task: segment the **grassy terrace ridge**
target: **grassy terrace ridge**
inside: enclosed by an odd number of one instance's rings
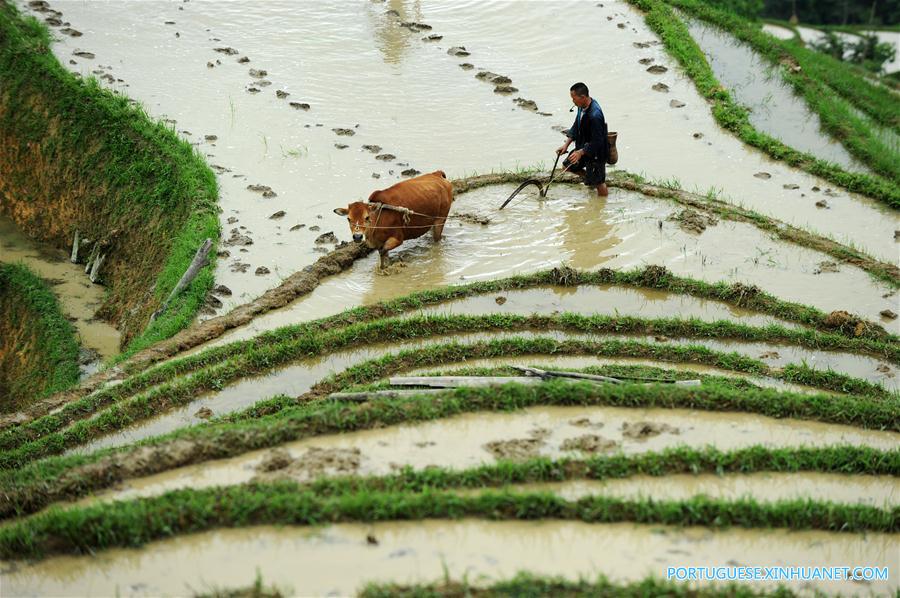
[[[614,582],[601,575],[594,581],[582,578],[576,581],[560,577],[539,576],[526,572],[520,572],[508,580],[498,581],[486,586],[468,581],[454,581],[448,578],[436,583],[412,585],[404,585],[392,583],[369,583],[357,594],[361,598],[508,598],[541,598],[547,596],[562,598],[590,597],[599,598],[644,598],[664,596],[668,598],[756,598],[761,597],[786,598],[795,596],[794,592],[784,586],[773,589],[755,589],[747,585],[734,582],[703,585],[691,585],[673,582],[654,577],[632,582]],[[220,598],[232,595],[259,598],[281,596],[280,590],[263,588],[260,579],[258,584],[243,593],[235,594],[220,593],[214,595]]]
[[[218,190],[214,174],[191,145],[164,124],[156,121],[124,95],[102,88],[94,77],[82,80],[62,66],[51,51],[52,40],[46,25],[31,17],[22,16],[11,1],[0,1],[0,145],[0,176],[4,181],[4,204],[21,231],[58,247],[70,247],[76,230],[94,242],[108,244],[101,274],[109,291],[96,316],[114,322],[121,332],[126,355],[172,335],[191,323],[213,282],[215,247],[220,235],[217,207]],[[151,313],[160,306],[186,269],[205,238],[214,241],[209,262],[162,316],[148,326]]]
[[[13,411],[37,399],[69,387],[79,381],[79,347],[75,329],[62,313],[56,297],[43,280],[23,264],[0,264],[0,352],[0,412]]]
[[[320,497],[291,483],[276,483],[178,490],[155,497],[76,508],[52,510],[0,528],[0,558],[37,559],[51,554],[88,553],[114,547],[137,547],[154,540],[226,527],[230,528],[266,524],[291,525],[317,525],[342,522],[363,522],[477,517],[495,520],[526,520],[551,519],[601,523],[628,522],[659,525],[758,528],[810,529],[846,533],[872,532],[893,533],[900,531],[900,508],[881,509],[862,505],[847,505],[815,500],[789,500],[761,503],[752,499],[718,500],[700,496],[685,500],[622,499],[592,495],[572,502],[547,492],[516,493],[488,490],[474,497],[430,490],[419,492],[362,492]]]
[[[663,0],[669,4],[684,10],[694,16],[723,29],[750,45],[772,64],[796,63],[802,71],[783,73],[785,80],[807,99],[813,109],[822,117],[825,128],[847,144],[844,136],[848,131],[841,127],[838,118],[826,113],[835,107],[817,95],[831,90],[849,102],[880,125],[900,134],[900,108],[893,93],[884,87],[874,84],[856,68],[832,57],[812,49],[808,49],[802,42],[780,40],[763,31],[758,22],[751,21],[697,0]],[[851,152],[894,182],[899,181],[897,166],[888,164],[878,167],[879,160],[872,164],[870,152],[859,154],[850,147]],[[883,158],[896,161],[896,152],[890,152]],[[838,114],[843,120],[847,115],[845,110]],[[866,131],[862,131],[861,136],[867,137]]]
[[[667,2],[700,18],[720,25],[724,22],[731,23],[726,29],[739,36],[745,28],[750,41],[766,45],[764,49],[754,48],[768,57],[775,51],[788,63],[798,62],[780,41],[734,15],[713,9],[694,0],[626,0],[644,11],[647,24],[662,40],[667,50],[681,65],[694,82],[700,94],[712,103],[712,114],[720,126],[734,133],[744,142],[763,151],[773,158],[825,179],[850,191],[866,195],[900,210],[900,160],[891,158],[892,152],[876,150],[884,145],[868,132],[868,127],[858,118],[830,102],[823,84],[807,76],[784,74],[784,78],[799,88],[812,109],[818,113],[826,130],[840,139],[851,153],[886,178],[845,171],[839,166],[794,149],[754,128],[749,120],[747,110],[738,105],[714,75],[702,51],[691,36],[686,26],[678,17]],[[859,86],[872,86],[859,77]],[[806,51],[795,46],[795,52]]]
[[[776,418],[808,419],[878,430],[900,430],[900,408],[897,401],[848,396],[808,395],[764,389],[738,391],[714,387],[672,387],[664,385],[600,385],[583,382],[550,381],[541,385],[525,386],[513,383],[491,388],[461,388],[428,397],[383,398],[356,406],[326,400],[297,405],[293,399],[284,398],[285,405],[269,416],[233,422],[217,420],[205,425],[179,429],[163,436],[153,437],[133,446],[105,449],[88,454],[46,458],[17,469],[0,472],[0,519],[35,512],[57,500],[72,500],[128,479],[146,476],[183,466],[236,456],[249,451],[274,447],[284,443],[329,434],[369,429],[406,423],[429,421],[480,411],[510,411],[538,406],[604,406],[650,408],[675,408],[753,413]]]
[[[195,371],[188,377],[174,378],[137,395],[113,397],[126,383],[67,405],[63,410],[0,434],[0,446],[7,450],[0,454],[0,468],[16,467],[29,460],[55,454],[191,401],[204,392],[219,390],[232,381],[267,372],[298,359],[327,355],[388,340],[403,341],[453,334],[558,330],[576,333],[651,334],[698,339],[739,339],[747,341],[787,342],[813,349],[849,349],[888,357],[894,362],[900,361],[900,348],[868,339],[855,339],[807,330],[791,330],[774,324],[761,328],[721,321],[708,323],[697,320],[653,319],[601,316],[586,316],[566,313],[552,316],[522,316],[509,314],[476,316],[456,315],[419,316],[378,320],[253,348],[226,361]],[[608,340],[570,346],[604,355],[647,356],[665,360],[690,361],[788,380],[804,376],[798,370],[785,369],[776,372],[760,362],[733,353],[729,354],[689,345],[662,346],[630,340]],[[830,372],[831,379],[817,379],[823,389],[887,396],[891,394],[879,387]],[[513,351],[520,354],[527,348],[507,345]],[[83,419],[106,408],[97,418]],[[428,347],[419,351],[428,356]]]
[[[390,316],[397,316],[455,299],[509,290],[534,288],[552,284],[583,285],[609,284],[637,288],[659,288],[720,301],[826,331],[822,334],[784,329],[771,333],[745,330],[726,324],[721,328],[697,322],[687,325],[673,321],[622,318],[585,320],[585,316],[574,316],[566,320],[569,330],[577,322],[581,322],[579,330],[689,335],[721,338],[730,334],[749,340],[781,340],[804,343],[809,348],[841,349],[900,360],[900,340],[877,327],[850,316],[832,321],[823,313],[811,307],[779,300],[749,285],[717,283],[712,284],[672,275],[662,268],[652,266],[642,269],[623,272],[608,270],[584,272],[563,268],[528,275],[420,292],[371,306],[354,308],[337,315],[265,332],[252,339],[210,348],[193,355],[175,359],[133,375],[120,384],[103,389],[67,404],[62,410],[0,433],[0,448],[9,448],[21,442],[61,428],[110,404],[192,372],[230,372],[226,377],[218,376],[171,382],[170,387],[177,386],[183,398],[192,387],[197,392],[219,388],[226,381],[275,367],[289,359],[320,354],[326,346],[332,349],[357,345],[364,339],[353,337],[364,323]],[[482,329],[493,327],[509,329],[530,325],[547,328],[547,319],[496,316],[493,324],[487,321]],[[341,335],[339,344],[331,345],[317,341],[343,327],[350,332]],[[421,336],[438,326],[436,318],[428,318],[426,326],[416,332]],[[469,324],[464,323],[442,328],[444,332],[464,330]],[[236,367],[237,359],[252,360],[254,365]],[[265,360],[263,355],[280,353],[280,357]],[[856,332],[862,332],[860,337],[846,337]],[[209,369],[217,364],[221,366],[219,370]]]

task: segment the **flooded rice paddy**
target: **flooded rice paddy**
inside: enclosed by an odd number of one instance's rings
[[[120,334],[113,326],[93,317],[104,298],[104,288],[91,282],[82,265],[71,263],[67,254],[61,251],[51,249],[28,238],[17,229],[12,221],[0,215],[0,263],[21,263],[26,265],[47,283],[59,300],[61,312],[76,328],[82,347],[88,351],[82,351],[81,368],[84,374],[94,371],[98,364],[98,358],[108,358],[118,353]]]
[[[667,567],[699,562],[709,566],[756,565],[817,566],[837,560],[891,567],[891,580],[863,587],[849,582],[811,582],[803,590],[810,594],[816,589],[827,592],[888,594],[896,586],[895,557],[900,546],[896,536],[885,534],[836,534],[774,530],[711,530],[706,528],[624,524],[592,524],[570,521],[537,521],[505,522],[464,519],[457,521],[427,521],[336,525],[320,528],[271,526],[214,531],[155,542],[143,550],[109,550],[90,557],[59,557],[31,566],[22,566],[7,573],[8,587],[16,595],[77,595],[75,588],[89,588],[97,595],[123,594],[137,596],[181,595],[250,585],[258,573],[264,581],[297,595],[350,595],[370,581],[417,583],[464,578],[477,585],[508,579],[523,569],[538,574],[593,579],[601,572],[617,582],[640,580],[649,575],[659,576]],[[377,546],[367,542],[367,535],[377,539]]]
[[[782,448],[830,446],[840,444],[888,449],[896,447],[900,439],[899,433],[864,430],[854,427],[808,421],[781,419],[742,413],[721,413],[680,409],[652,409],[601,407],[536,407],[509,413],[476,412],[442,419],[311,438],[281,445],[278,450],[287,452],[290,463],[283,469],[268,472],[261,465],[271,454],[270,449],[249,452],[233,458],[187,466],[126,482],[121,489],[99,493],[98,500],[123,500],[156,495],[179,488],[198,488],[283,479],[306,481],[321,475],[385,475],[405,466],[421,469],[431,465],[457,469],[469,468],[499,460],[617,453],[638,454],[679,446],[698,448],[713,446],[724,451],[759,445]],[[647,434],[633,434],[633,427],[652,429]]]
[[[734,353],[762,361],[774,369],[789,364],[802,364],[823,371],[834,371],[860,378],[894,391],[900,389],[900,380],[896,375],[896,366],[871,357],[838,352],[812,350],[778,343],[755,343],[740,341],[648,336],[626,336],[599,334],[582,334],[549,331],[527,332],[489,332],[451,335],[412,341],[395,341],[369,344],[363,348],[337,351],[326,356],[300,360],[263,375],[246,377],[227,385],[220,391],[202,394],[187,404],[144,421],[137,422],[126,430],[98,438],[83,446],[72,449],[72,453],[81,453],[112,446],[120,446],[163,434],[187,425],[200,424],[212,414],[222,415],[246,408],[261,400],[281,394],[294,397],[304,394],[318,382],[362,362],[405,351],[413,351],[452,342],[463,345],[512,338],[551,338],[561,341],[571,339],[592,341],[615,340],[635,340],[669,346],[698,346],[724,353]],[[512,357],[509,363],[520,363],[522,358]]]
[[[451,179],[500,169],[549,168],[563,128],[571,125],[569,85],[585,79],[618,134],[621,169],[722,199],[864,250],[884,261],[897,264],[897,212],[764,156],[717,126],[706,103],[634,9],[623,2],[485,3],[471,1],[397,0],[316,4],[286,2],[172,2],[108,3],[61,0],[50,3],[81,36],[57,32],[53,50],[67,68],[126,94],[193,144],[218,175],[223,233],[215,282],[229,288],[218,313],[249,302],[350,237],[345,220],[331,211],[420,171],[444,170]],[[105,550],[89,557],[56,557],[38,563],[0,562],[4,595],[173,595],[247,586],[256,577],[300,595],[349,594],[369,581],[430,582],[445,576],[486,584],[519,572],[592,578],[601,572],[622,583],[660,574],[667,565],[820,565],[838,562],[893,565],[900,548],[896,535],[753,530],[545,521],[430,521],[220,530],[155,542],[139,550]],[[680,276],[753,285],[783,300],[858,314],[897,334],[900,322],[880,315],[887,308],[898,312],[898,294],[860,269],[776,238],[751,225],[722,220],[689,231],[675,220],[683,206],[614,187],[606,200],[579,186],[557,184],[544,202],[530,189],[501,212],[496,208],[515,186],[498,184],[457,195],[441,243],[425,238],[402,244],[386,273],[375,273],[375,255],[323,280],[315,291],[196,350],[420,291],[556,267],[632,269],[655,263]],[[900,434],[835,424],[701,410],[543,406],[511,412],[481,412],[316,437],[129,480],[64,507],[157,496],[167,491],[341,475],[387,475],[403,467],[464,469],[505,460],[648,454],[675,447],[737,449],[853,446],[889,451],[900,445]],[[839,372],[898,391],[897,365],[867,356],[802,348],[781,343],[552,332],[474,332],[347,348],[321,357],[296,360],[260,375],[229,381],[185,404],[69,451],[81,453],[133,443],[242,409],[279,394],[302,396],[318,382],[364,361],[453,341],[466,344],[518,337],[527,339],[634,340],[672,346],[696,345],[758,359],[772,368],[768,378],[692,363],[584,355],[523,355],[435,364],[406,373],[513,364],[563,367],[624,363],[739,378],[760,386],[802,392],[822,392],[778,380],[778,369],[792,363]],[[764,502],[800,498],[889,509],[900,505],[900,485],[894,477],[803,472],[650,477],[521,486],[515,492],[550,492],[569,500],[595,495],[677,501],[702,494],[726,502],[749,496]],[[602,285],[502,291],[429,306],[403,315],[573,313],[731,321],[754,326],[797,325],[721,302],[654,290]],[[818,124],[750,51],[696,22],[690,27],[723,85],[752,108],[753,125],[793,146],[861,171],[865,169],[819,131]],[[568,56],[572,22],[590,25],[604,41],[604,53]],[[866,586],[833,582],[793,586],[801,592],[885,593],[898,586],[895,568],[889,581]],[[509,94],[474,76],[484,71],[505,75],[518,90]],[[26,254],[0,222],[0,247]],[[118,337],[86,328],[81,333],[87,347],[93,334],[117,345]],[[90,309],[99,298],[77,289],[69,292]],[[71,313],[91,325],[89,311]]]
[[[780,65],[769,63],[749,46],[722,30],[695,19],[686,19],[692,36],[704,52],[717,79],[733,94],[736,101],[750,109],[749,120],[756,129],[784,142],[787,146],[812,154],[821,159],[837,163],[849,170],[868,173],[869,169],[853,158],[841,144],[822,130],[819,116],[811,111],[802,97],[796,94],[780,75]]]
[[[896,260],[895,230],[899,220],[879,204],[837,190],[825,209],[816,208],[813,187],[832,188],[826,182],[778,163],[747,147],[716,125],[705,102],[658,43],[639,50],[633,43],[657,42],[638,12],[624,3],[530,3],[511,14],[502,4],[355,1],[331,7],[271,1],[262,14],[251,1],[221,4],[144,2],[121,4],[59,2],[57,7],[82,37],[60,36],[53,49],[64,64],[87,77],[99,71],[102,83],[136,98],[154,117],[166,119],[218,169],[225,241],[234,233],[251,238],[254,244],[223,247],[230,255],[219,260],[215,278],[234,292],[222,299],[225,310],[256,297],[317,258],[315,238],[331,230],[341,239],[350,238],[344,221],[330,211],[396,181],[407,167],[426,172],[441,168],[452,178],[489,170],[541,165],[548,169],[561,136],[552,126],[570,126],[568,86],[602,71],[602,90],[596,93],[613,129],[619,130],[620,167],[660,180],[676,179],[687,189],[720,191],[722,198],[856,245],[883,259]],[[531,223],[507,232],[492,224],[467,234],[449,230],[444,241],[466,238],[466,250],[502,245],[527,246],[502,268],[534,269],[534,264],[562,259],[543,252],[545,225]],[[593,23],[606,40],[604,55],[575,62],[561,59],[555,40],[564,39],[573,21]],[[510,77],[519,97],[534,100],[542,114],[522,109],[474,75],[483,69]],[[468,275],[494,276],[498,262],[482,265],[476,250],[452,268]],[[587,249],[598,231],[557,217],[555,223]],[[397,23],[411,20],[428,23],[442,40],[431,42]],[[738,235],[726,245],[753,259],[758,243]],[[662,76],[644,72],[643,57],[668,70]],[[268,199],[246,188],[257,184],[269,186],[276,194]],[[608,214],[590,219],[602,230],[613,225]],[[484,196],[483,210],[492,212],[502,198]],[[454,46],[465,46],[469,57],[447,55]],[[75,50],[90,50],[96,59],[72,57]],[[668,94],[650,89],[658,81],[668,85]],[[250,68],[268,72],[261,80],[248,75]],[[214,48],[235,48],[235,56],[217,52]],[[673,97],[687,105],[676,109],[668,105]],[[347,90],[344,100],[335,100],[335,89]],[[309,111],[292,107],[291,101],[310,105]],[[476,65],[473,70],[460,69],[460,62]],[[761,171],[772,175],[766,180],[753,176]],[[595,253],[579,261],[597,263]],[[362,146],[380,146],[378,155]],[[271,273],[253,274],[262,265]]]

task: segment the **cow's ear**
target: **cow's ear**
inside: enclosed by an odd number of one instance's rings
[[[349,212],[347,208],[337,208],[333,210],[334,213],[340,216],[347,216]]]

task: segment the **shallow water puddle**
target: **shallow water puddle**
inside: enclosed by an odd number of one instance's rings
[[[105,287],[91,283],[83,265],[72,264],[65,252],[55,250],[37,244],[22,234],[8,218],[0,216],[0,263],[24,263],[34,272],[45,280],[59,302],[61,312],[76,327],[82,347],[96,352],[103,359],[116,355],[119,351],[120,333],[108,323],[94,318],[94,313],[103,301]],[[87,371],[97,368],[96,359],[91,359]]]
[[[263,526],[205,532],[150,543],[145,549],[111,549],[90,557],[57,557],[29,566],[20,566],[5,574],[9,590],[18,595],[112,595],[118,593],[139,596],[178,595],[249,586],[259,574],[266,586],[273,585],[290,595],[350,595],[369,582],[423,583],[440,581],[447,575],[481,586],[512,577],[521,570],[540,575],[595,579],[600,572],[616,582],[635,581],[649,576],[664,577],[669,566],[820,566],[834,562],[890,567],[890,580],[863,586],[847,582],[814,582],[803,585],[805,591],[888,594],[897,583],[895,556],[900,544],[895,536],[884,534],[840,534],[812,531],[681,528],[660,525],[592,524],[574,521],[493,521],[466,519],[331,525],[323,528]],[[367,543],[367,536],[375,537],[377,545]],[[755,586],[775,590],[775,584]]]
[[[517,459],[532,457],[588,456],[592,454],[657,452],[675,446],[704,447],[710,445],[724,451],[759,445],[774,447],[812,447],[845,444],[886,449],[896,448],[900,434],[809,421],[777,419],[745,413],[721,413],[675,409],[637,409],[606,407],[536,407],[510,413],[476,412],[442,419],[311,438],[281,445],[281,469],[272,470],[273,452],[269,449],[250,452],[231,458],[181,468],[126,482],[121,489],[107,491],[77,504],[88,504],[96,500],[122,500],[155,495],[179,488],[198,488],[286,478],[304,481],[316,476],[341,474],[384,475],[406,465],[419,469],[432,465],[458,469],[470,468],[502,458]]]
[[[604,72],[600,101],[613,128],[619,131],[621,167],[662,179],[677,177],[686,188],[719,189],[731,200],[802,226],[847,239],[885,259],[895,258],[893,232],[900,219],[878,204],[846,193],[829,199],[831,209],[817,210],[813,196],[800,197],[813,186],[828,187],[822,180],[791,169],[745,147],[715,124],[703,99],[658,44],[640,50],[632,44],[654,40],[638,12],[620,2],[570,4],[528,3],[511,13],[505,5],[476,2],[393,2],[398,19],[385,14],[386,6],[354,1],[334,7],[271,1],[261,13],[256,2],[169,3],[151,1],[138,3],[56,3],[82,37],[61,36],[53,49],[63,64],[87,75],[97,71],[143,104],[154,117],[173,119],[175,129],[198,148],[219,171],[224,236],[247,235],[254,244],[222,247],[231,254],[218,262],[216,277],[234,293],[222,299],[225,310],[254,297],[318,258],[316,236],[329,231],[348,239],[345,221],[330,211],[395,182],[406,167],[426,172],[441,168],[452,178],[480,170],[549,164],[562,136],[551,126],[570,126],[568,87],[587,73]],[[583,61],[556,60],[559,39],[564,39],[574,21],[593,24],[606,41],[604,56],[585,56]],[[504,274],[546,259],[558,264],[559,255],[544,250],[543,228],[519,226],[515,238],[528,237],[517,261],[501,266]],[[473,76],[483,68],[509,77],[520,91],[506,96]],[[433,43],[398,25],[401,20],[427,22],[442,39]],[[550,117],[517,108],[512,98],[533,99]],[[354,88],[352,109],[334,99],[334,89]],[[669,68],[663,77],[644,72],[643,57]],[[587,247],[598,231],[581,226],[578,242]],[[246,188],[258,184],[271,187],[276,196],[267,198]],[[448,56],[451,46],[466,46],[469,57]],[[78,49],[96,53],[95,60],[71,56]],[[658,81],[671,87],[668,95],[650,89]],[[497,269],[482,267],[475,273],[495,277]],[[767,182],[752,176],[761,170],[773,174]],[[688,104],[676,110],[668,105],[673,97]],[[250,76],[249,68],[268,71],[262,78]],[[311,105],[309,110],[291,108],[292,101]],[[215,52],[215,48],[235,48],[237,55]],[[735,246],[733,234],[718,248]],[[477,68],[463,71],[458,65],[467,61]],[[781,188],[789,182],[800,186],[799,191]],[[396,157],[385,161],[374,158],[385,153]],[[379,145],[380,155],[362,148]],[[504,139],[504,143],[483,143],[485,139]],[[478,242],[489,245],[491,231]],[[253,275],[260,266],[271,273]],[[279,99],[276,90],[291,94]]]
[[[727,353],[734,352],[754,358],[761,358],[772,367],[804,362],[811,367],[824,370],[831,369],[880,384],[891,390],[900,388],[895,368],[870,357],[841,353],[809,350],[786,345],[700,339],[684,339],[649,336],[630,336],[575,334],[557,331],[523,332],[492,332],[444,336],[404,342],[374,343],[363,348],[337,352],[327,356],[297,361],[263,376],[245,377],[217,392],[202,395],[188,404],[149,420],[143,420],[124,431],[99,438],[88,444],[71,449],[69,453],[83,453],[106,447],[124,445],[141,439],[164,434],[180,427],[204,422],[201,410],[209,409],[216,416],[246,408],[261,400],[280,394],[298,396],[308,391],[316,382],[361,362],[400,352],[453,342],[464,344],[514,337],[526,338],[547,337],[559,340],[574,339],[598,341],[607,340],[637,340],[675,345],[697,345]],[[881,365],[888,368],[887,373],[877,370]],[[518,363],[523,357],[514,357],[509,360]]]
[[[750,108],[749,119],[756,129],[780,140],[790,147],[812,154],[821,159],[837,163],[849,170],[868,173],[869,169],[849,154],[842,144],[822,130],[819,116],[811,111],[802,97],[797,95],[789,85],[781,79],[778,65],[773,65],[763,58],[748,45],[741,42],[726,32],[696,19],[688,18],[685,21],[692,36],[703,51],[717,79],[733,94],[737,102]]]
[[[900,482],[896,477],[885,476],[851,475],[805,472],[767,472],[750,474],[701,475],[681,474],[658,476],[636,476],[620,479],[596,480],[576,480],[564,482],[516,484],[504,488],[514,492],[550,492],[573,502],[585,497],[598,495],[634,500],[642,497],[657,500],[687,500],[695,496],[704,495],[714,499],[731,500],[749,497],[760,502],[773,502],[782,500],[811,499],[825,500],[842,504],[862,504],[880,508],[891,508],[900,504]],[[482,489],[460,490],[463,495],[478,494]]]
[[[430,239],[411,242],[392,253],[395,262],[385,274],[376,272],[377,255],[357,262],[344,273],[325,279],[314,291],[282,309],[269,312],[193,351],[255,336],[259,332],[335,314],[352,305],[369,305],[426,289],[535,271],[563,262],[580,269],[607,267],[626,269],[652,264],[664,265],[673,273],[712,282],[735,281],[753,284],[782,299],[812,305],[825,311],[844,310],[859,314],[900,333],[900,321],[885,320],[878,312],[895,308],[896,296],[885,297],[891,290],[856,267],[836,264],[825,254],[772,239],[751,225],[726,221],[707,227],[701,234],[687,232],[668,218],[681,210],[646,199],[638,194],[613,189],[607,201],[600,201],[581,188],[562,185],[551,188],[551,200],[538,202],[535,194],[520,194],[521,201],[488,216],[493,220],[489,226],[449,221],[442,241],[435,245]],[[619,313],[642,316],[657,313],[709,316],[722,313],[709,302],[684,297],[680,306],[670,303],[658,312],[648,304],[658,305],[663,294],[637,289],[599,296],[594,313]],[[515,188],[509,184],[477,189],[458,196],[453,211],[487,213],[486,205],[493,205]],[[562,310],[583,310],[577,296],[565,295],[552,302]],[[541,302],[528,300],[522,307],[543,314]],[[522,237],[522,222],[542,232]]]
[[[768,23],[764,23],[762,27],[763,30],[779,39],[785,40],[794,38],[794,32],[788,28]]]

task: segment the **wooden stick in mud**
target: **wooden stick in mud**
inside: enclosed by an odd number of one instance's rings
[[[585,374],[573,372],[553,371],[547,371],[536,368],[521,366],[511,366],[515,369],[523,372],[531,376],[541,377],[539,378],[558,377],[589,380],[597,382],[606,382],[614,384],[621,384],[624,382],[617,378],[598,375]]]
[[[151,322],[158,318],[165,311],[172,300],[186,287],[191,283],[205,263],[206,258],[211,248],[212,244],[211,239],[207,238],[197,251],[191,263],[164,303],[151,317]]]
[[[541,383],[542,379],[534,377],[475,376],[423,376],[421,377],[393,377],[388,380],[390,384],[396,386],[426,386],[440,388],[452,388],[465,386],[474,387],[479,387],[505,384],[511,382],[523,384],[530,384]]]
[[[93,266],[90,273],[90,280],[92,283],[96,283],[99,277],[99,270],[107,254],[102,254],[94,261]]]
[[[86,263],[84,273],[87,274],[91,271],[92,265],[98,254],[100,249],[100,242],[95,243]]]
[[[78,259],[78,255],[80,242],[80,231],[76,229],[75,233],[70,260],[71,263],[77,263]]]

